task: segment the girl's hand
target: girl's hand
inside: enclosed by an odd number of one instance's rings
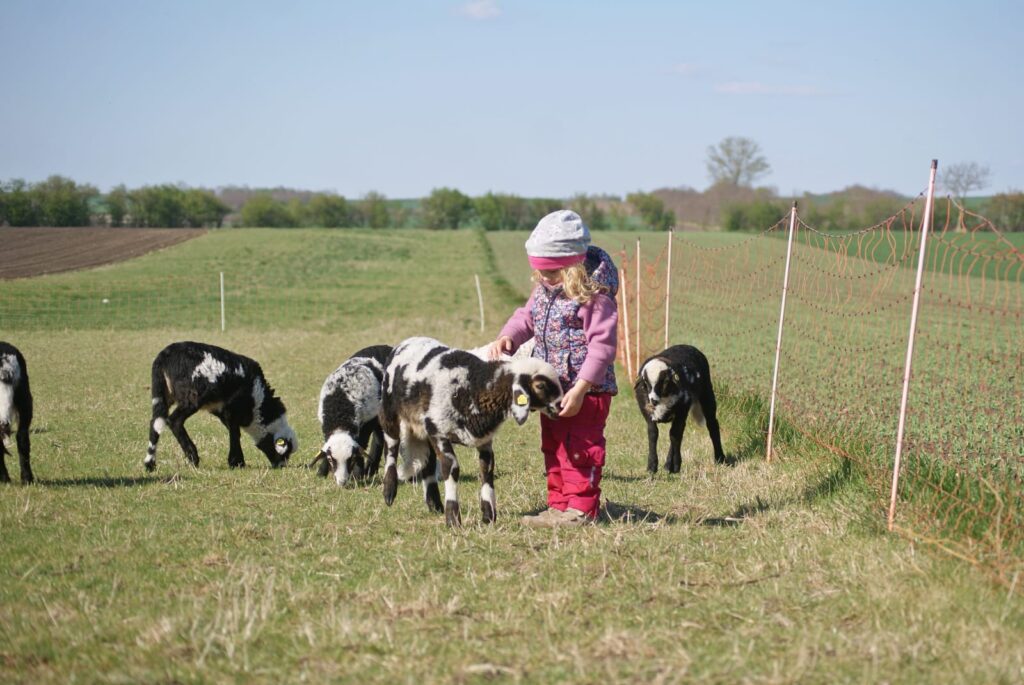
[[[501,358],[502,354],[512,354],[513,340],[508,336],[502,336],[490,344],[489,349],[489,358],[492,360],[496,360]]]
[[[566,418],[572,417],[578,414],[581,410],[584,398],[592,386],[589,382],[579,379],[575,385],[563,396],[562,403],[562,408],[559,413],[559,417]]]

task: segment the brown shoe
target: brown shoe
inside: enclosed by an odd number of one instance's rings
[[[565,512],[550,507],[534,515],[527,515],[522,517],[522,523],[527,526],[540,528],[553,527],[554,521],[565,515]]]

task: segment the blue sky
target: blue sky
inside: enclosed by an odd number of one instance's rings
[[[728,135],[748,136],[759,143],[773,170],[760,181],[784,194],[834,191],[854,183],[915,194],[927,185],[929,162],[976,161],[992,169],[988,193],[1024,188],[1024,2],[734,2],[535,0],[309,2],[0,0],[0,178],[39,180],[56,172],[101,188],[171,182],[210,187],[237,184],[331,190],[354,198],[374,189],[391,197],[417,197],[445,185],[475,196],[489,191],[561,198],[578,192],[619,194],[665,187],[707,187],[706,149]]]

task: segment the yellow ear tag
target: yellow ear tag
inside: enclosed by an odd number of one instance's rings
[[[518,406],[526,406],[529,402],[528,398],[524,395],[521,394],[516,397],[515,401]]]
[[[276,446],[280,447],[284,447],[286,444],[286,440],[282,438],[280,438],[276,440]]]

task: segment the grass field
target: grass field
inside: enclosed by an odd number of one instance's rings
[[[175,321],[176,310],[141,307],[105,326],[89,315],[65,325],[0,318],[0,337],[19,346],[28,359],[36,402],[33,442],[35,485],[0,487],[0,682],[787,682],[1020,682],[1024,675],[1024,607],[1017,595],[970,565],[885,533],[876,496],[855,467],[832,458],[783,422],[778,462],[763,463],[764,401],[723,376],[718,385],[725,451],[737,459],[735,467],[714,466],[705,430],[689,426],[681,475],[646,475],[646,435],[623,371],[608,428],[607,521],[586,530],[535,531],[521,526],[517,518],[544,505],[538,422],[505,426],[496,444],[499,521],[491,527],[479,523],[474,458],[462,449],[464,529],[452,530],[427,510],[417,489],[403,485],[392,509],[383,504],[380,483],[343,490],[300,467],[320,446],[315,404],[323,379],[356,348],[424,333],[466,347],[488,341],[526,292],[521,235],[402,231],[224,231],[155,254],[94,271],[3,283],[4,313],[59,291],[94,292],[114,282],[125,292],[159,291],[158,303],[190,296],[167,287],[223,271],[246,289],[224,334],[219,331],[219,313]],[[149,410],[149,363],[164,344],[191,338],[228,347],[258,359],[287,408],[301,445],[291,467],[273,472],[252,445],[244,443],[250,468],[232,472],[226,466],[227,436],[213,416],[198,416],[188,423],[203,460],[198,470],[189,468],[170,435],[161,442],[155,475],[143,471]],[[487,331],[480,331],[473,274],[481,275]]]

